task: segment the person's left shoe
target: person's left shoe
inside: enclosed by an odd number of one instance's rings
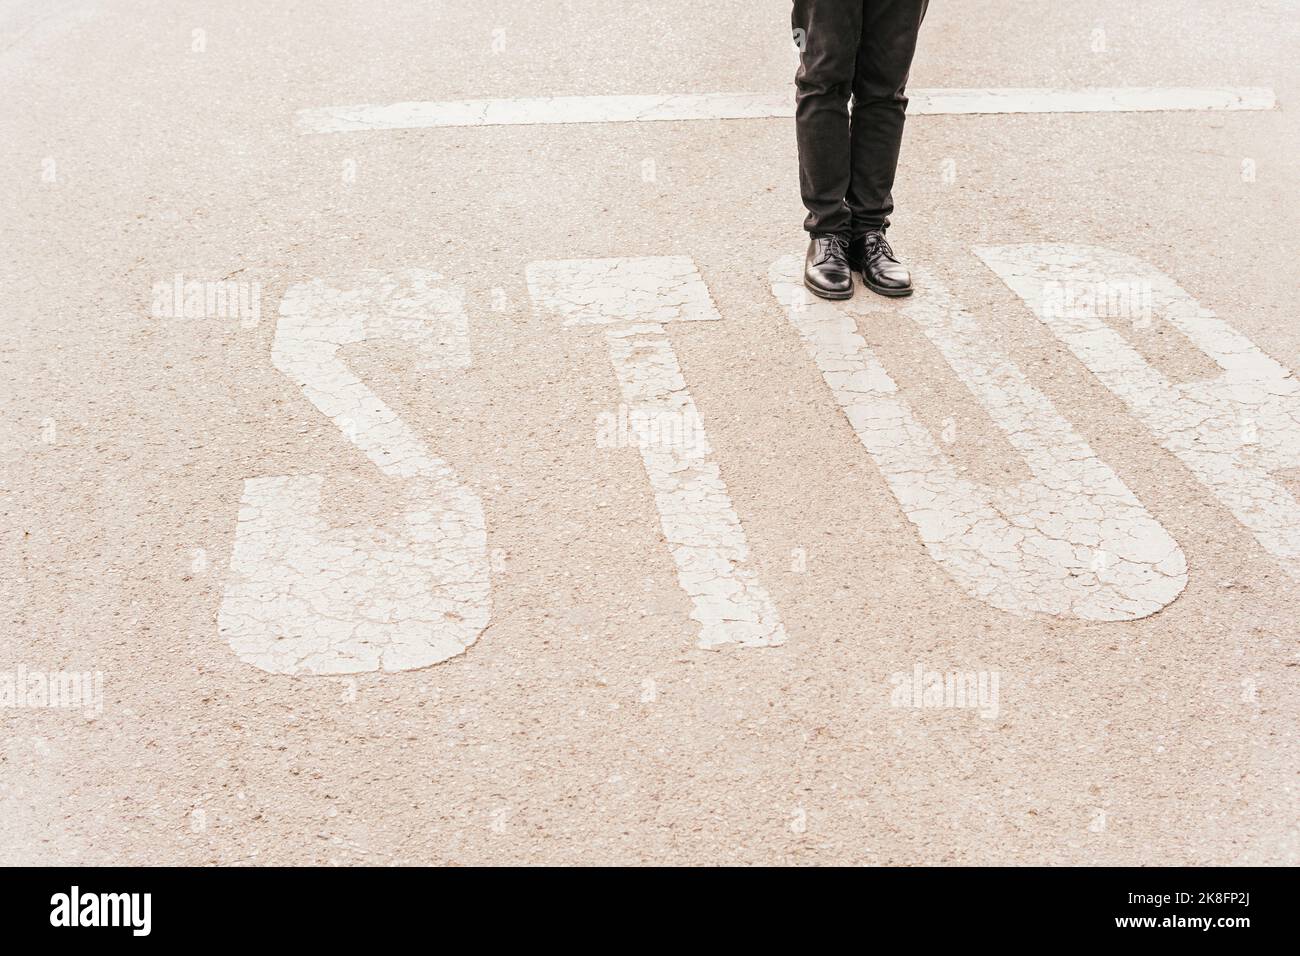
[[[878,294],[891,297],[908,296],[914,291],[909,270],[900,263],[882,232],[876,231],[851,240],[848,251],[848,259],[851,268],[861,274],[865,285]]]

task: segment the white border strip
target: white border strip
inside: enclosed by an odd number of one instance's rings
[[[794,115],[794,90],[771,93],[712,93],[651,95],[580,96],[421,102],[303,109],[296,113],[298,131],[305,134],[424,128],[772,118],[788,118]],[[1264,87],[1122,87],[1071,90],[1022,88],[914,90],[909,93],[911,115],[1120,112],[1210,110],[1271,110],[1277,106],[1273,89]]]

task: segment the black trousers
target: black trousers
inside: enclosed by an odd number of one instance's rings
[[[901,142],[907,102],[905,90],[920,27],[929,0],[794,0],[792,18],[795,41],[802,51],[796,82],[796,123],[802,199],[808,212],[804,228],[814,235],[836,234],[848,239],[888,226],[893,207],[892,190]]]

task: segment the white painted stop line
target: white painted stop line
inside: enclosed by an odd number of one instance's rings
[[[527,284],[536,307],[563,316],[564,324],[605,326],[611,360],[630,414],[649,420],[676,420],[690,426],[674,430],[670,440],[637,442],[681,586],[693,603],[692,618],[699,623],[698,646],[713,649],[727,644],[770,646],[784,643],[785,632],[773,602],[750,564],[747,540],[710,447],[664,326],[667,322],[721,319],[693,262],[689,257],[648,257],[531,262],[527,267]]]
[[[304,134],[428,128],[778,118],[794,116],[794,88],[770,93],[694,93],[651,95],[568,96],[393,103],[385,105],[357,105],[302,109],[296,113],[297,129]],[[918,89],[909,92],[909,115],[930,115],[1238,110],[1272,110],[1277,102],[1271,88],[1224,86],[1220,87],[1128,87],[1075,89],[1025,88]]]
[[[1017,613],[1041,613],[1099,621],[1130,620],[1153,614],[1174,600],[1187,584],[1186,561],[1177,543],[1014,364],[991,345],[976,320],[960,306],[933,275],[918,269],[919,292],[902,309],[921,329],[1023,459],[1033,477],[1011,488],[988,488],[964,478],[931,433],[917,419],[892,378],[859,332],[849,304],[813,299],[800,282],[801,259],[789,255],[770,268],[773,295],[783,307],[848,420],[931,555],[969,594],[999,609]]]

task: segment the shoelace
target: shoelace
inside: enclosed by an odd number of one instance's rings
[[[823,261],[828,257],[837,253],[837,258],[847,259],[848,244],[846,240],[836,235],[830,235],[822,237],[828,244],[822,256],[818,261]]]
[[[864,254],[867,259],[873,262],[885,254],[891,259],[895,259],[891,246],[882,234],[873,233],[866,236]]]

